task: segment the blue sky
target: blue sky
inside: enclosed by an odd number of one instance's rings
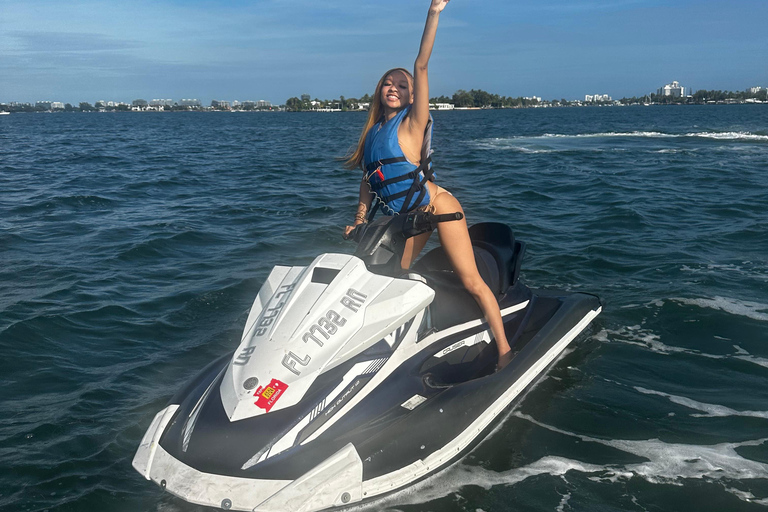
[[[322,0],[206,0],[86,0],[60,1],[0,0],[0,102],[49,100],[66,102],[168,98],[197,98],[208,104],[211,99],[268,100],[276,104],[303,93],[319,98],[356,97],[371,93],[381,73],[392,66],[413,67],[428,4],[425,0]],[[442,15],[430,69],[431,96],[452,95],[455,90],[477,88],[502,95],[574,99],[597,93],[620,97],[646,94],[673,80],[696,89],[742,90],[752,86],[768,86],[768,0],[709,1],[607,0],[452,0]]]

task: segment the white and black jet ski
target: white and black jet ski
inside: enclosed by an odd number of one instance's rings
[[[535,382],[572,341],[601,311],[600,299],[589,294],[531,290],[518,280],[525,244],[515,240],[508,225],[482,222],[469,228],[480,273],[497,296],[513,357],[510,363],[496,372],[497,350],[478,306],[452,272],[440,247],[428,253],[409,272],[399,269],[406,238],[435,228],[438,222],[461,218],[461,214],[443,216],[420,213],[381,218],[355,231],[356,254],[322,254],[308,266],[275,266],[257,296],[248,317],[239,348],[211,364],[173,396],[168,406],[155,415],[132,462],[138,472],[185,501],[224,509],[266,511],[313,511],[358,503],[412,484],[460,457],[489,430],[489,425]]]

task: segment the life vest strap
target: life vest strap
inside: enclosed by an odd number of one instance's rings
[[[431,161],[431,157],[427,157],[414,172],[423,172],[423,179],[419,181],[418,176],[413,180],[411,185],[405,194],[405,199],[402,207],[399,213],[406,213],[416,208],[421,202],[427,194],[427,188],[426,183],[432,176],[435,170],[430,165]],[[416,200],[412,202],[413,196],[418,191],[419,193]]]
[[[392,178],[379,182],[371,183],[371,190],[377,191],[389,185],[410,179],[412,180],[417,178],[420,171],[411,171],[411,172]]]
[[[366,171],[370,173],[370,172],[380,168],[385,165],[407,161],[407,158],[404,156],[398,157],[388,158],[372,162],[366,165]]]

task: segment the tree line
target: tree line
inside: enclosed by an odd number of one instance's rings
[[[460,108],[506,108],[525,107],[538,105],[540,101],[535,98],[513,97],[501,96],[478,89],[468,90],[458,90],[451,97],[443,96],[430,98],[430,104],[449,103]],[[372,99],[370,95],[366,94],[360,98],[346,98],[342,96],[337,99],[326,100],[310,99],[310,96],[305,94],[300,97],[292,97],[286,100],[285,106],[288,111],[307,111],[321,109],[332,109],[344,111],[365,109]]]
[[[460,89],[451,96],[442,96],[430,98],[430,104],[446,103],[461,108],[517,108],[537,106],[571,106],[585,104],[579,100],[554,99],[541,101],[537,98],[513,97],[502,96],[479,89],[464,90]],[[616,101],[625,105],[648,103],[661,104],[703,104],[715,102],[744,102],[748,100],[761,101],[768,101],[768,89],[763,88],[755,92],[749,90],[741,91],[699,90],[689,96],[681,97],[664,96],[653,93],[642,96],[626,97]],[[300,97],[292,97],[287,100],[285,106],[287,111],[308,111],[322,109],[328,109],[346,111],[365,110],[372,100],[370,95],[366,94],[360,98],[341,98],[328,100],[310,99],[309,95],[305,94]],[[94,106],[87,102],[81,102],[76,106],[66,102],[63,109],[66,112],[88,112],[105,109],[119,111],[131,111],[131,106],[124,104],[108,107],[97,102]],[[22,105],[0,105],[0,110],[7,110],[13,112],[33,112],[47,110],[44,108],[29,104]],[[172,110],[186,110],[190,107],[173,105]]]
[[[742,91],[704,90],[699,90],[689,96],[679,97],[665,96],[652,93],[644,96],[627,98],[623,98],[618,102],[628,105],[642,103],[667,104],[698,104],[730,102],[742,103],[748,100],[764,101],[768,101],[768,89],[764,88],[754,93],[749,89]]]

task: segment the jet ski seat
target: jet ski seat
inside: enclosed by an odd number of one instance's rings
[[[510,227],[500,223],[481,223],[470,227],[469,232],[479,273],[483,279],[498,299],[502,299],[518,279],[524,248],[524,243],[515,241]],[[437,247],[427,253],[413,265],[413,270],[427,278],[429,284],[435,291],[435,298],[429,308],[433,327],[438,330],[471,320],[483,318],[482,312],[476,302],[466,290],[455,274],[442,247]]]
[[[524,244],[515,240],[511,228],[506,224],[491,222],[474,224],[469,228],[469,232],[479,273],[489,287],[498,298],[502,295],[518,280],[524,251]],[[413,266],[415,271],[426,273],[453,271],[442,247],[437,247],[426,254]]]

